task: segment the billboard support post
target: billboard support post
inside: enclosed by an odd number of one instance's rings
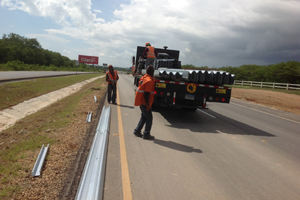
[[[79,61],[77,60],[75,61],[76,69],[76,76],[77,74],[77,66],[79,65]]]

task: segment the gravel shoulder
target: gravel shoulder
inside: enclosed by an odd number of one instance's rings
[[[266,106],[276,109],[293,113],[298,114],[300,114],[300,95],[290,94],[279,92],[262,90],[248,89],[232,88],[232,98],[234,98],[242,100],[247,101]]]

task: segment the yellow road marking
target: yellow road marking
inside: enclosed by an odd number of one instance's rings
[[[121,164],[122,179],[123,191],[123,199],[126,200],[132,200],[131,184],[130,181],[128,166],[127,155],[126,151],[124,135],[122,122],[121,111],[120,106],[117,106],[118,114],[119,133],[120,150]],[[120,103],[119,94],[117,88],[117,101],[119,105]]]

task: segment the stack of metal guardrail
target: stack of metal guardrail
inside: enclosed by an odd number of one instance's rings
[[[180,69],[181,67],[181,63],[180,61],[176,61],[173,59],[156,59],[153,64],[153,67],[156,69],[163,68],[167,68]]]
[[[160,68],[179,69],[181,69],[181,61],[175,61],[175,59],[156,59],[153,64],[154,69],[156,70]],[[143,61],[139,61],[141,65],[143,69],[146,69],[147,65],[146,67],[146,62],[144,59]]]
[[[160,68],[154,71],[154,78],[158,78],[163,80],[178,81],[186,81],[195,83],[210,84],[217,85],[232,84],[234,83],[235,75],[228,72],[222,71],[199,70],[194,70],[174,69],[164,68]]]

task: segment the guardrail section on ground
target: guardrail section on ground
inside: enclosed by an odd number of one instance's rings
[[[109,132],[110,116],[111,108],[103,106],[102,112],[97,128],[91,148],[84,168],[79,185],[75,199],[78,200],[91,200],[102,199],[103,193],[104,182],[107,151],[108,136]]]

